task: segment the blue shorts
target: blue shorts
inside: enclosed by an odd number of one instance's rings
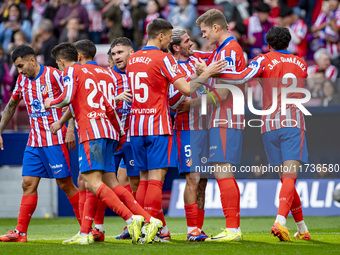
[[[219,162],[235,164],[240,164],[241,160],[242,149],[243,137],[243,130],[224,128],[220,128],[216,127],[209,130],[209,141],[210,145],[209,150],[209,162]]]
[[[209,136],[208,130],[188,130],[180,131],[174,130],[174,139],[176,139],[177,148],[178,154],[178,167],[179,173],[187,173],[196,171],[196,166],[203,166],[208,165],[209,149]]]
[[[100,170],[104,172],[114,172],[114,165],[113,154],[118,145],[118,141],[110,139],[102,138],[103,139],[98,139],[86,141],[79,145],[79,164],[80,172],[82,173],[93,170]]]
[[[126,166],[123,159],[122,159],[119,164],[119,167],[122,168],[126,169]]]
[[[71,175],[69,152],[65,144],[57,145],[45,147],[33,147],[27,146],[24,153],[23,164],[22,176],[29,176],[47,178],[61,178],[70,177]]]
[[[293,128],[283,128],[264,133],[262,135],[263,142],[264,146],[267,156],[269,164],[274,165],[281,165],[284,161],[289,160],[298,160],[307,164],[308,160],[308,155],[306,142],[305,131],[301,129],[292,127]]]
[[[162,168],[172,167],[176,167],[177,159],[177,154],[175,142],[172,135],[155,135],[151,136],[131,136],[130,139],[133,155],[135,166],[135,170],[144,171]]]
[[[114,153],[115,172],[117,172],[121,161],[126,162],[128,162],[122,167],[127,169],[127,175],[128,177],[133,176],[139,176],[139,171],[135,171],[134,168],[134,162],[133,155],[130,142],[125,142],[119,152]]]

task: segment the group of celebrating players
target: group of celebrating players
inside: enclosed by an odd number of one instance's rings
[[[193,44],[185,30],[174,27],[165,19],[155,19],[147,26],[148,44],[135,53],[131,41],[124,37],[115,39],[110,46],[109,59],[113,63],[109,70],[101,67],[93,60],[96,54],[96,47],[90,40],[82,40],[73,44],[61,43],[51,50],[60,70],[38,64],[33,49],[25,45],[17,47],[12,54],[12,59],[20,74],[11,98],[4,111],[0,124],[0,148],[4,149],[1,134],[11,119],[20,100],[24,100],[29,114],[31,130],[23,161],[23,192],[16,229],[0,237],[2,242],[27,242],[27,229],[37,204],[37,188],[41,178],[55,178],[58,185],[67,195],[80,225],[80,231],[62,244],[86,244],[104,240],[104,214],[107,206],[126,221],[127,226],[117,239],[131,238],[134,244],[169,240],[171,236],[166,224],[162,208],[162,189],[165,176],[169,167],[177,167],[186,177],[184,196],[188,241],[205,241],[218,242],[241,241],[243,237],[240,228],[240,192],[232,171],[214,171],[220,189],[222,206],[226,221],[225,229],[218,235],[210,237],[203,231],[205,190],[207,179],[194,167],[211,165],[226,169],[241,162],[244,117],[233,113],[233,98],[229,90],[215,85],[221,80],[230,84],[237,84],[244,93],[246,82],[253,78],[276,78],[262,80],[263,94],[263,110],[268,110],[272,104],[272,87],[277,88],[278,107],[273,113],[262,117],[262,121],[273,120],[262,128],[263,140],[269,163],[273,165],[298,166],[303,162],[308,162],[303,113],[294,105],[287,105],[287,115],[281,115],[281,88],[291,86],[303,88],[307,74],[305,61],[286,51],[291,38],[288,28],[274,27],[265,35],[271,51],[255,58],[247,68],[242,48],[228,32],[228,25],[222,12],[212,9],[201,15],[196,21],[204,38],[217,48],[211,53],[194,52],[190,49]],[[300,199],[295,189],[298,167],[288,167],[289,171],[280,174],[282,185],[278,213],[270,232],[282,241],[292,241],[285,223],[290,210],[299,229],[294,238],[309,240],[310,236],[303,219]],[[78,188],[72,183],[69,156],[69,150],[74,148],[74,127],[76,127],[79,140],[79,169]],[[208,116],[201,113],[201,96],[206,93],[212,96],[207,98]],[[118,180],[116,174],[125,167],[130,186]],[[174,128],[170,116],[170,110],[176,111]],[[300,93],[291,93],[290,98],[302,98]],[[282,61],[282,58],[293,58],[295,61]],[[216,124],[215,119],[228,120]],[[303,64],[296,65],[296,60]]]

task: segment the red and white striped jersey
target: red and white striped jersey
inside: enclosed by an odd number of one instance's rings
[[[201,112],[201,108],[193,108],[189,112],[175,115],[175,119],[174,128],[176,130],[201,130],[207,128],[206,115],[202,116]],[[200,57],[203,61],[207,61],[211,55],[211,53],[206,53],[198,51],[194,51],[193,56],[190,56],[187,61],[178,61],[178,68],[182,74],[186,74],[186,79],[188,82],[191,80],[191,76],[196,73],[195,63]],[[173,84],[171,84],[169,93],[170,99],[169,97],[170,108],[176,108],[185,97],[175,88]],[[190,97],[193,98],[201,97],[201,95],[205,93],[203,90],[199,90],[194,94]],[[202,87],[206,89],[205,85]]]
[[[291,33],[294,33],[295,37],[296,37],[301,41],[298,43],[294,43],[292,39],[287,50],[302,58],[306,56],[307,52],[308,45],[307,38],[308,29],[307,25],[302,19],[298,19],[290,28],[291,28]]]
[[[128,79],[126,73],[121,71],[115,66],[110,70],[114,82],[115,90],[115,97],[116,97],[120,94],[130,89],[128,82]],[[116,110],[120,119],[123,130],[124,129],[125,133],[127,136],[127,141],[129,141],[129,124],[131,107],[131,103],[125,101],[121,101],[116,104]],[[113,105],[114,105],[114,102],[109,102]]]
[[[169,85],[185,75],[178,72],[177,63],[172,55],[160,51],[157,47],[151,46],[146,46],[139,51],[133,54],[128,61],[126,71],[133,96],[133,100],[131,106],[130,129],[129,130],[131,136],[162,135],[173,134],[168,98],[169,100]]]
[[[339,41],[340,37],[339,33],[333,30],[332,29],[330,25],[327,25],[326,27],[319,32],[319,35],[320,39],[325,40],[325,47],[330,55],[335,57],[339,55],[340,53],[340,45]],[[336,22],[337,27],[340,28],[340,9],[335,10],[337,11],[330,11],[330,15],[329,16],[322,12],[319,14],[313,26],[315,29],[324,23],[329,23],[333,18]]]
[[[94,62],[88,62],[83,65],[75,64],[65,69],[63,73],[64,91],[60,97],[52,101],[50,105],[54,108],[59,108],[69,104],[71,104],[71,109],[76,119],[79,139],[79,143],[83,143],[85,141],[103,138],[118,140],[118,135],[117,130],[110,121],[107,115],[107,109],[110,105],[107,99],[104,95],[102,91],[105,91],[104,87],[108,88],[113,87],[113,81],[109,72],[103,68],[99,66]],[[109,89],[110,93],[113,95],[114,91]]]
[[[244,115],[237,115],[233,114],[233,98],[230,92],[226,100],[222,102],[222,107],[220,104],[214,105],[209,105],[209,116],[210,114],[209,128],[216,127],[220,127],[238,129],[244,130]],[[215,49],[208,61],[207,64],[218,61],[222,59],[226,60],[229,63],[225,70],[229,70],[233,72],[238,72],[244,70],[246,66],[246,62],[245,60],[243,51],[239,44],[235,41],[233,37],[228,37],[220,46]],[[216,79],[209,79],[208,88],[211,91],[215,91],[214,87],[218,80]],[[244,95],[245,85],[241,85],[240,87]],[[228,121],[216,121],[216,120],[222,120],[220,119]]]
[[[263,97],[263,110],[269,110],[273,104],[273,88],[277,88],[277,106],[275,110],[272,114],[264,115],[261,118],[263,124],[261,131],[263,133],[286,127],[295,127],[306,130],[303,113],[295,105],[289,104],[286,108],[286,115],[281,115],[281,92],[282,88],[292,87],[299,88],[304,88],[305,80],[307,76],[307,66],[305,62],[302,58],[295,56],[284,50],[277,51],[273,51],[255,58],[246,69],[241,72],[222,72],[221,76],[226,82],[233,83],[243,83],[253,78],[262,77]],[[286,96],[289,98],[302,98],[304,93],[290,93]]]
[[[59,120],[62,116],[62,109],[55,109],[45,110],[44,101],[47,98],[56,98],[62,94],[63,89],[60,73],[56,68],[44,66],[41,65],[39,75],[34,79],[30,79],[20,74],[18,78],[12,95],[13,99],[18,101],[24,99],[30,120],[30,132],[27,145],[33,147],[43,147],[64,144],[63,138],[65,134],[66,130],[65,126],[57,132],[57,135],[52,135],[50,129],[50,125]]]
[[[333,82],[335,82],[337,78],[338,72],[338,70],[336,66],[330,65],[325,71],[325,77]],[[318,72],[320,70],[318,65],[312,65],[307,68],[307,71],[308,75]]]

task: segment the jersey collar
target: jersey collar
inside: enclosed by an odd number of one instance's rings
[[[127,73],[123,72],[116,67],[118,66],[114,66],[113,69],[115,72],[122,74],[126,74]]]
[[[216,52],[217,53],[219,53],[224,46],[231,41],[235,39],[231,36],[227,38],[221,45],[217,47]]]
[[[99,64],[95,61],[88,61],[84,64],[90,64],[97,65]]]
[[[152,49],[157,50],[161,50],[155,46],[145,46],[141,49],[144,50],[154,50]]]
[[[184,63],[188,63],[190,61],[189,57],[187,61],[177,61],[178,64]]]
[[[291,54],[289,51],[285,50],[275,50],[273,51],[285,54]]]
[[[29,78],[31,81],[34,81],[38,79],[38,77],[39,79],[42,74],[43,74],[44,70],[44,66],[40,64],[40,69],[39,73],[36,78],[33,79]]]

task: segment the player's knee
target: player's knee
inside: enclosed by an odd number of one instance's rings
[[[70,177],[66,178],[56,179],[57,184],[61,190],[65,192],[67,194],[72,191],[72,190],[76,188],[71,178],[72,177]]]
[[[24,193],[27,194],[36,193],[37,189],[37,183],[31,180],[27,179],[24,178],[22,182],[22,188]]]

